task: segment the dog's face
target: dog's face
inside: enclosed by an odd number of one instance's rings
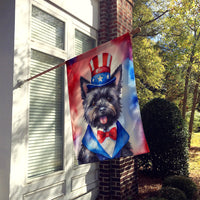
[[[111,77],[115,77],[116,79],[114,82],[106,86],[98,87],[88,90],[87,87],[88,81],[82,77],[80,79],[81,91],[83,102],[84,111],[84,115],[85,119],[90,126],[98,128],[101,128],[105,130],[109,127],[116,122],[120,115],[121,109],[120,97],[121,87],[122,70],[122,66],[120,65],[115,71]]]

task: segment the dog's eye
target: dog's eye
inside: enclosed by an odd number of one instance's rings
[[[107,101],[111,102],[112,100],[112,98],[108,96],[107,98],[106,96]]]
[[[93,106],[97,105],[95,104],[97,103],[93,100],[91,104]]]

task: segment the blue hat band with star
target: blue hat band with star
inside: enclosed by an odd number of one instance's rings
[[[91,82],[91,84],[87,84],[87,88],[90,89],[97,87],[100,87],[105,86],[114,82],[116,78],[117,77],[110,78],[110,73],[106,72],[98,74],[96,74],[96,75],[92,77]]]

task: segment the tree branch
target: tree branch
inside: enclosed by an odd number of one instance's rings
[[[136,78],[140,79],[139,80],[145,88],[149,90],[154,93],[154,94],[158,92],[159,93],[163,94],[167,91],[164,89],[158,89],[150,85],[144,81],[144,80],[137,76]]]
[[[168,12],[170,11],[168,10],[165,11],[160,15],[153,19],[148,21],[140,26],[141,27],[145,26],[155,21],[164,15]]]
[[[135,29],[133,30],[140,29],[140,31],[135,34],[132,34],[132,38],[134,38],[138,36],[146,36],[144,37],[149,36],[156,36],[156,33],[155,33],[152,35],[150,35],[146,33],[147,34],[142,34],[138,35],[139,32],[141,32],[141,27],[143,27],[155,21],[164,15],[168,12],[170,11],[168,10],[165,11],[160,15],[153,19],[148,21],[143,24],[142,24],[138,27]]]

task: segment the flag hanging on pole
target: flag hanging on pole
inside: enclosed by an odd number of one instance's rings
[[[132,56],[132,48],[130,36],[128,33],[97,47],[66,62],[67,68],[68,87],[70,111],[74,148],[79,164],[89,163],[127,156],[143,154],[149,152],[149,149],[145,137],[142,124],[139,105],[137,96],[134,71]]]

